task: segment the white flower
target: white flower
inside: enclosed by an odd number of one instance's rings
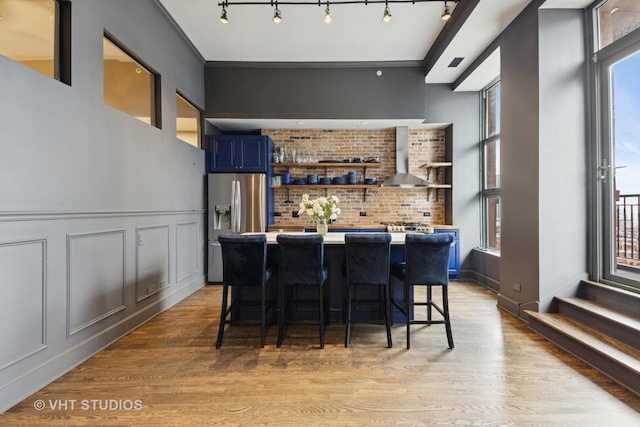
[[[303,194],[302,199],[299,205],[300,207],[299,214],[307,214],[315,220],[325,219],[336,220],[340,211],[337,205],[340,200],[335,196],[323,197],[313,200],[309,200],[308,194]]]

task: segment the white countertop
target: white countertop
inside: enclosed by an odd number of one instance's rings
[[[324,237],[324,243],[328,245],[337,244],[344,244],[345,240],[345,232],[328,232]],[[247,234],[265,234],[267,237],[267,244],[277,244],[276,236],[280,234],[293,235],[308,235],[316,233],[302,232],[269,232],[265,233],[244,233]],[[405,237],[406,233],[400,232],[395,232],[389,233],[392,237],[391,244],[400,244],[404,245],[405,241]]]

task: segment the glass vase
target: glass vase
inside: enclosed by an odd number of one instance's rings
[[[328,228],[327,222],[326,219],[318,219],[316,222],[316,231],[320,234],[324,236],[327,234]]]

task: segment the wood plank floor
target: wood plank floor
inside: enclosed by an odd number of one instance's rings
[[[437,425],[498,426],[560,425],[565,426],[640,426],[640,398],[528,330],[527,325],[497,308],[494,293],[472,283],[451,283],[450,300],[455,349],[449,351],[443,325],[413,326],[411,350],[406,351],[404,325],[393,326],[394,347],[388,350],[383,325],[353,325],[351,348],[343,348],[344,326],[329,325],[325,350],[319,350],[316,328],[292,325],[281,349],[275,347],[277,327],[269,328],[267,346],[261,350],[257,326],[231,326],[221,350],[214,349],[221,295],[219,286],[207,286],[0,416],[0,426],[46,426],[107,425],[138,426],[210,425],[238,426],[433,426]],[[67,401],[66,410],[51,405]],[[38,401],[44,401],[44,409],[37,410]]]

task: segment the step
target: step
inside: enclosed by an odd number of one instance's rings
[[[613,286],[586,280],[582,280],[580,283],[577,296],[594,302],[601,306],[614,310],[622,314],[640,318],[640,293]]]
[[[570,297],[556,297],[555,299],[558,304],[558,311],[567,317],[580,323],[585,324],[603,334],[611,337],[640,351],[640,319],[639,317],[622,314],[618,311],[600,305],[593,301],[580,298]]]
[[[558,313],[540,313],[528,311],[529,319],[529,326],[534,331],[601,372],[608,377],[624,386],[640,396],[640,351],[604,335],[589,327],[569,319]]]

